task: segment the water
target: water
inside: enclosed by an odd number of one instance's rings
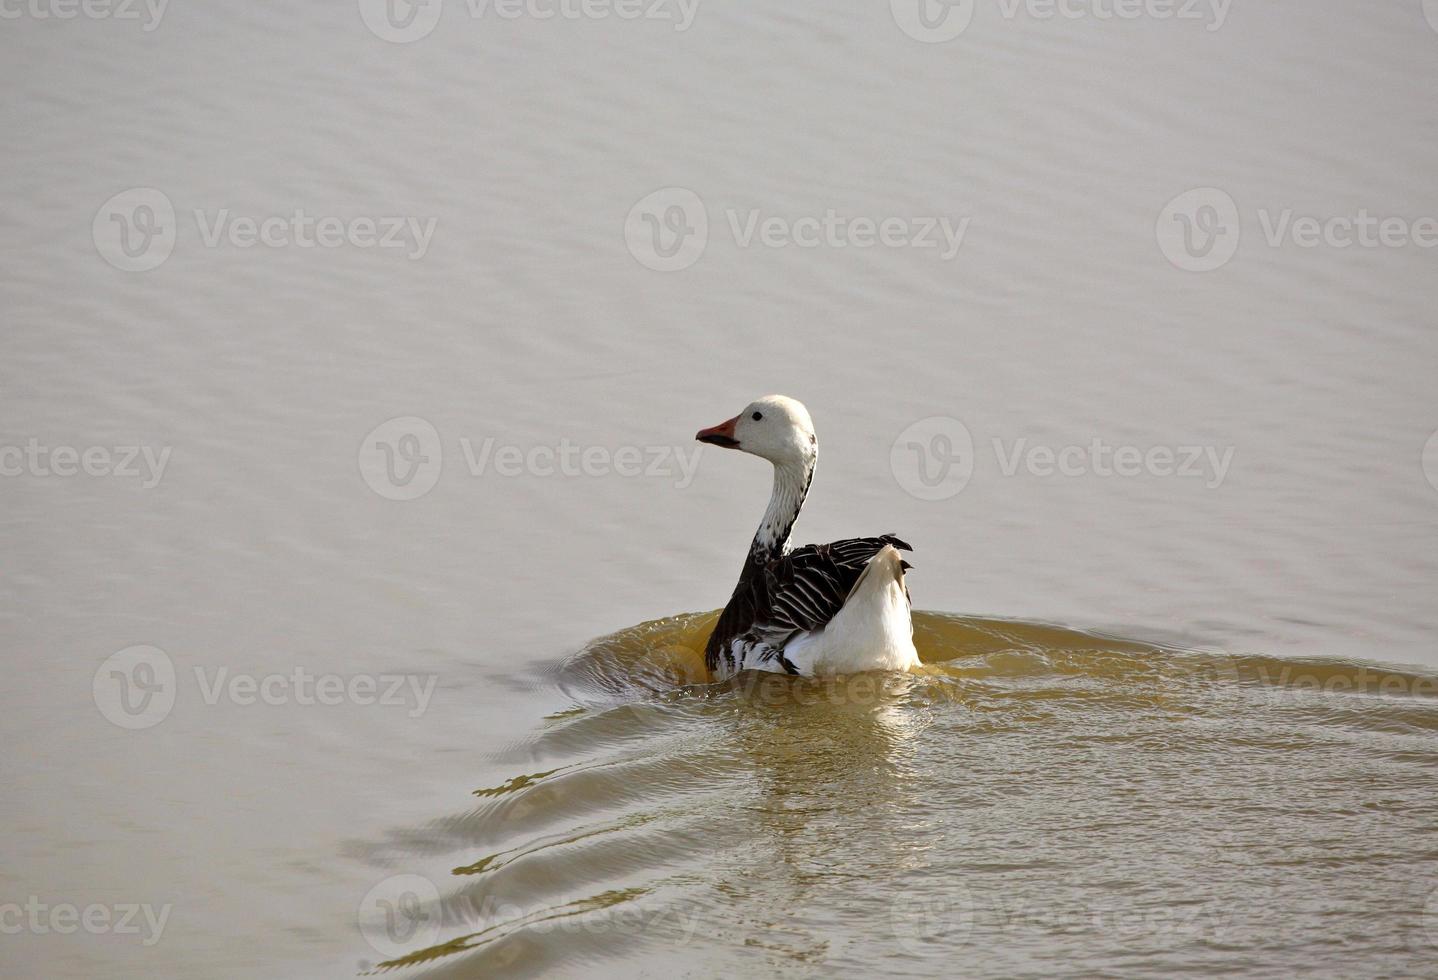
[[[6,846],[0,901],[50,909],[0,941],[6,976],[352,976],[447,943],[430,968],[455,975],[780,972],[973,973],[1426,974],[1434,952],[1433,693],[1438,527],[1434,325],[1433,248],[1268,244],[1266,225],[1288,219],[1433,216],[1438,40],[1420,2],[1231,5],[1223,21],[1042,19],[981,4],[961,37],[929,45],[904,34],[887,5],[758,4],[704,3],[691,22],[475,17],[456,2],[413,44],[376,38],[353,3],[169,5],[158,22],[24,15],[3,24],[0,394],[0,461],[0,594]],[[766,466],[690,440],[769,390],[805,400],[822,443],[800,542],[895,530],[915,544],[915,605],[967,618],[920,621],[927,673],[878,688],[693,686],[696,622],[623,630],[724,601],[768,490]],[[771,247],[743,236],[751,214],[791,231],[837,216],[968,221],[961,247]],[[1232,199],[1243,234],[1229,262],[1204,274],[1174,267],[1170,200],[1201,187]],[[625,221],[635,204],[673,186],[696,194],[710,225],[702,257],[672,273]],[[240,246],[234,222],[296,212],[350,229],[341,247]],[[58,476],[22,456],[31,439],[48,450],[141,448],[131,474]],[[174,240],[127,258],[116,217],[143,231],[134,188],[154,188],[174,210]],[[64,905],[168,909],[162,929],[53,928]],[[1190,473],[1102,474],[1094,463],[1153,448],[1197,457]],[[116,670],[166,693],[115,725]],[[388,477],[379,443],[434,459],[403,487]],[[367,247],[354,219],[401,219],[400,248]],[[1232,219],[1208,197],[1188,215],[1199,232]],[[1072,476],[1044,460],[1081,446]]]

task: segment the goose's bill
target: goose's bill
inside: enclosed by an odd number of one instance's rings
[[[716,426],[700,430],[695,437],[698,441],[727,448],[738,448],[740,444],[734,436],[738,415]]]

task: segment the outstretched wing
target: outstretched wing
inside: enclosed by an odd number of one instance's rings
[[[824,628],[839,612],[869,560],[887,545],[909,552],[912,546],[892,535],[841,540],[827,544],[805,546],[772,561],[742,578],[706,644],[706,661],[710,670],[717,670],[721,659],[729,670],[743,669],[747,664],[778,659],[786,670],[792,669],[783,659],[783,648],[796,636]]]

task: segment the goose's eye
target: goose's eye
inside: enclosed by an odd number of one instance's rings
[[[762,412],[755,411],[751,417],[754,421],[761,421],[763,417]]]

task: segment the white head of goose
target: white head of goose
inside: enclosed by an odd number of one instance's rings
[[[731,599],[720,616],[706,646],[706,662],[710,671],[724,678],[747,668],[810,676],[876,670],[907,670],[920,663],[913,643],[909,601],[904,572],[910,567],[898,553],[911,547],[892,535],[851,539],[790,549],[789,536],[807,495],[817,460],[817,441],[808,411],[800,401],[774,394],[753,402],[734,418],[697,433],[698,441],[753,454],[769,460],[775,469],[771,496]]]

